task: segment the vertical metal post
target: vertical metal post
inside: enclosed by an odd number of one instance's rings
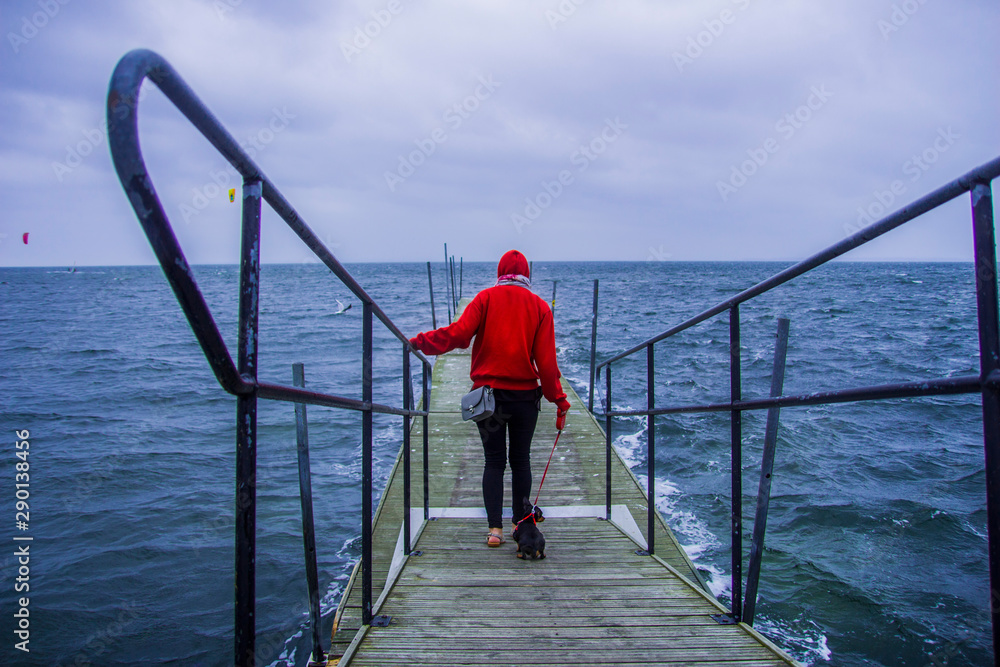
[[[450,293],[450,282],[448,278],[449,265],[447,249],[447,243],[444,244],[445,262],[445,268],[446,272],[445,276],[446,296],[448,319],[449,325],[452,321],[452,314],[451,307],[453,300]]]
[[[430,505],[429,494],[429,417],[425,414],[422,419],[423,495],[424,521],[429,520],[429,507]],[[430,399],[429,384],[429,366],[426,362],[422,364],[422,404],[424,412],[429,412],[429,403]]]
[[[606,374],[606,389],[605,396],[606,404],[605,409],[606,455],[606,519],[610,520],[611,516],[612,496],[612,480],[611,476],[612,462],[612,418],[610,414],[612,410],[612,389],[611,366],[609,363],[605,368]]]
[[[452,290],[453,304],[454,308],[453,309],[457,319],[458,313],[459,303],[455,279],[455,271],[454,258],[453,255],[450,259],[450,275]]]
[[[752,542],[748,565],[748,573],[743,612],[743,619],[749,626],[753,624],[768,512],[780,408],[772,407],[768,411],[762,458],[761,472]],[[789,319],[779,317],[775,347],[770,396],[775,397],[782,395],[789,328]]]
[[[647,546],[646,553],[650,555],[654,554],[655,528],[655,449],[655,416],[651,414],[647,416]],[[655,382],[654,345],[647,345],[647,409],[651,411],[655,408]]]
[[[595,382],[596,350],[597,328],[598,302],[598,279],[594,279],[593,304],[592,329],[590,360],[589,388],[588,409],[593,414],[594,406]]]
[[[428,260],[427,265],[428,281],[429,285],[432,316],[432,328],[437,330],[436,319],[436,312],[434,300],[434,296],[432,280],[431,264]]]
[[[411,416],[408,414],[403,416],[403,468],[404,480],[403,503],[404,554],[409,555],[411,551],[411,519],[410,515],[411,499],[411,453],[410,432]],[[410,353],[409,344],[403,343],[403,405],[406,410],[412,410],[412,392],[410,366]]]
[[[990,576],[990,606],[995,664],[1000,664],[1000,390],[987,380],[1000,369],[1000,325],[998,321],[998,299],[995,234],[991,185],[987,182],[975,183],[971,191],[974,237],[977,300],[982,388],[982,399],[987,505],[988,548]]]
[[[464,286],[464,258],[460,256],[459,273],[459,299],[461,300],[463,294]]]
[[[236,506],[235,627],[235,665],[251,667],[255,664],[255,576],[256,490],[256,443],[257,391],[237,396]],[[257,378],[257,359],[260,259],[260,230],[262,186],[259,180],[244,182],[242,190],[243,197],[238,339],[238,371],[245,380],[255,383]]]
[[[362,412],[362,594],[362,623],[370,626],[372,619],[372,505],[373,495],[372,486],[373,450],[372,446],[373,424],[373,416],[370,406],[372,400],[373,366],[372,319],[373,313],[372,304],[366,301],[363,306],[363,332],[362,399],[369,407]]]
[[[557,280],[553,280],[553,290],[551,304],[551,308],[554,315],[554,309],[555,305],[556,297]]]
[[[306,405],[302,403],[295,404],[297,450],[302,527],[312,635],[312,661],[316,663],[325,663],[325,658],[320,640],[321,622],[315,536],[313,513]],[[305,388],[304,373],[304,365],[296,362],[293,366],[293,386]]]
[[[731,412],[731,554],[732,580],[732,615],[735,621],[741,620],[742,608],[742,454],[741,450],[742,438],[742,412],[734,408]],[[741,400],[741,354],[739,305],[735,304],[730,310],[730,353],[731,375],[731,403]]]

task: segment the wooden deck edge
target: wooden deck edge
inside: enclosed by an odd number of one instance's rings
[[[696,566],[689,556],[684,548],[677,540],[672,530],[667,524],[654,501],[653,505],[655,516],[669,539],[686,562],[689,568],[696,579],[696,583],[705,591],[710,591],[709,587]],[[616,448],[612,446],[612,453],[631,478],[633,483],[649,505],[650,501],[647,492],[631,469],[620,456]],[[607,437],[605,430],[594,414],[583,407],[582,412],[589,416],[599,432]],[[582,400],[567,379],[565,385],[580,402],[582,407]],[[678,573],[677,574],[686,580],[690,579],[683,574]]]
[[[751,637],[776,654],[777,657],[793,667],[805,667],[795,660],[782,649],[748,624],[741,622],[737,625],[748,633]],[[720,603],[714,596],[695,585],[686,578],[671,565],[656,555],[650,556],[672,573],[676,575],[696,593],[714,606],[720,613],[727,614],[731,611]]]
[[[371,627],[367,625],[362,625],[358,630],[354,638],[342,657],[341,656],[335,664],[339,667],[348,667],[355,654],[360,646],[362,641]]]
[[[783,650],[751,626],[740,621],[739,626],[751,636],[762,644],[776,653],[780,659],[784,660],[790,665],[794,667],[806,667],[790,656]]]
[[[361,567],[361,559],[355,562],[351,575],[339,601],[331,632],[331,644],[333,643],[349,599],[356,583]],[[395,461],[387,479],[386,485],[372,519],[373,534],[389,494],[389,489],[401,464],[403,455],[403,444],[401,439]],[[379,597],[373,605],[371,613],[376,614],[401,574],[409,557],[405,555],[403,566],[397,571],[393,578],[390,565],[390,582],[388,578]],[[411,528],[413,525],[412,512],[417,509],[421,512],[421,519],[418,527],[411,535],[411,545],[415,545],[427,523],[422,518],[422,504],[419,508],[411,507]],[[417,418],[414,418],[410,425],[411,434],[417,427]],[[416,410],[422,409],[423,399],[417,402]],[[341,657],[341,662],[331,663],[332,665],[347,664]],[[359,631],[364,630],[369,626],[362,626]],[[360,641],[356,635],[355,640]],[[438,361],[435,356],[434,362]]]
[[[399,535],[394,550],[392,560],[387,578],[381,594],[372,607],[372,613],[377,614],[394,588],[411,556],[411,554],[404,553],[403,536],[404,527],[401,520]],[[423,508],[410,508],[411,519],[411,529],[413,528],[415,515],[419,516],[416,529],[411,531],[411,547],[417,543],[425,528],[427,523],[423,518]]]
[[[354,584],[360,570],[361,562],[359,559],[355,563],[350,577],[339,602],[335,614],[330,636],[331,642],[331,649],[333,644],[348,601],[349,594]],[[339,660],[339,656],[334,656]]]
[[[648,545],[627,505],[623,504],[613,504],[609,523],[621,532],[624,536],[628,538],[637,546],[644,550],[648,549]],[[621,517],[621,512],[625,512],[625,518]]]

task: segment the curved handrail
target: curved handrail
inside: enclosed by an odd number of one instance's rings
[[[316,255],[362,302],[371,306],[373,314],[424,364],[429,365],[429,360],[411,346],[407,338],[325,246],[263,172],[164,58],[150,50],[136,49],[122,57],[112,75],[107,100],[108,140],[115,169],[147,237],[219,383],[227,392],[240,395],[263,389],[272,399],[317,403],[316,394],[281,385],[266,385],[241,376],[211,314],[153,186],[140,149],[138,134],[138,95],[141,84],[148,77],[175,106],[248,182],[261,181],[263,198]],[[423,413],[328,395],[324,404],[353,409],[372,409],[377,412],[418,415]]]
[[[410,430],[412,416],[423,417],[424,517],[429,515],[428,452],[429,360],[419,352],[322,243],[266,176],[163,57],[149,50],[133,50],[121,58],[112,75],[107,98],[108,140],[116,172],[149,242],[222,389],[237,396],[235,648],[236,664],[255,664],[256,463],[258,398],[296,403],[300,482],[310,604],[313,623],[313,658],[323,659],[319,633],[319,610],[308,463],[308,447],[305,440],[305,404],[362,411],[361,533],[362,537],[362,623],[372,623],[372,588],[373,412],[404,416],[401,452],[404,470],[403,529],[405,553],[410,552]],[[141,84],[148,77],[243,177],[243,211],[239,319],[239,367],[236,366],[180,246],[150,178],[139,146],[137,106]],[[301,366],[293,370],[297,387],[261,382],[257,380],[257,340],[261,201],[262,197],[338,278],[362,301],[362,401],[306,390]],[[375,316],[403,343],[403,407],[376,404],[372,399],[372,321]],[[414,354],[423,362],[423,410],[414,410],[409,355]]]

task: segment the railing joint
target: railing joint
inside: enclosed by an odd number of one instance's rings
[[[738,619],[735,618],[732,614],[726,613],[711,615],[711,618],[721,625],[735,625],[739,623]]]

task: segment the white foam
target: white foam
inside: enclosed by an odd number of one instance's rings
[[[618,436],[614,441],[614,445],[619,455],[629,468],[633,468],[642,463],[644,459],[644,448],[642,445],[642,441],[645,431],[641,431],[635,434]]]
[[[719,539],[709,528],[707,524],[690,511],[680,509],[678,505],[684,493],[671,481],[665,478],[658,478],[655,499],[657,509],[663,514],[668,524],[683,542],[687,543],[684,547],[693,561],[704,552],[721,546]]]
[[[730,575],[724,572],[712,564],[709,563],[705,564],[698,564],[698,569],[708,573],[705,582],[715,598],[721,601],[726,600],[731,600],[732,596],[732,590],[731,586],[732,582]]]
[[[832,658],[832,652],[828,645],[828,639],[819,626],[813,621],[800,616],[790,622],[772,620],[766,615],[758,615],[754,621],[755,629],[774,639],[799,661],[806,665],[815,665],[818,661],[829,662]]]

